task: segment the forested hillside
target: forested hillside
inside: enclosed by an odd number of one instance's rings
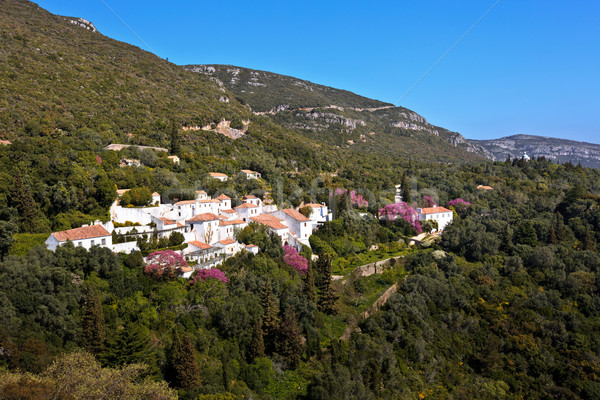
[[[170,399],[211,400],[248,399],[600,399],[600,171],[541,158],[489,162],[468,151],[459,136],[428,124],[412,111],[315,85],[310,96],[293,78],[281,80],[278,76],[241,70],[238,77],[256,84],[257,96],[244,95],[225,70],[213,77],[183,69],[127,44],[117,42],[21,0],[0,0],[0,138],[7,141],[0,145],[0,399]],[[194,198],[200,188],[213,197],[225,192],[236,206],[249,193],[283,208],[294,207],[307,214],[306,203],[326,203],[335,218],[317,229],[299,255],[263,226],[254,224],[234,233],[238,242],[259,246],[258,254],[243,252],[226,260],[218,270],[201,270],[188,279],[176,278],[174,262],[161,273],[143,257],[158,248],[179,246],[172,238],[143,242],[143,250],[121,255],[99,247],[87,249],[68,244],[51,253],[43,245],[50,232],[78,227],[96,219],[107,220],[118,189],[131,189],[121,201],[132,207],[156,191],[166,200]],[[452,208],[454,220],[441,235],[409,247],[410,238],[433,224],[380,217],[380,210],[394,202],[395,185],[401,184],[406,209],[436,204]],[[214,130],[223,119],[244,133],[234,140]],[[114,143],[163,146],[167,152],[131,147],[112,152],[105,147]],[[261,172],[261,180],[246,179],[241,168]],[[227,182],[211,179],[208,172],[228,174]],[[379,269],[360,266],[388,259]],[[139,160],[139,166],[127,166],[123,159]],[[263,114],[277,104],[289,107]],[[178,155],[181,163],[174,163],[167,155]]]

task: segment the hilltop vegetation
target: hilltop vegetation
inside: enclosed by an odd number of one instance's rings
[[[240,70],[239,77],[257,83],[255,95],[243,94],[241,85],[228,86],[230,72],[214,67],[223,88],[209,77],[180,68],[134,47],[102,36],[21,0],[3,0],[0,18],[0,125],[3,137],[13,142],[0,148],[0,399],[101,398],[262,399],[458,399],[600,399],[600,255],[600,172],[568,163],[560,166],[544,158],[490,163],[447,142],[461,138],[427,123],[411,111],[329,88],[271,74]],[[311,238],[311,247],[291,256],[268,230],[253,225],[236,234],[240,241],[261,247],[256,256],[245,252],[227,259],[219,272],[200,274],[189,280],[146,274],[142,252],[116,255],[106,248],[60,247],[54,254],[38,244],[52,230],[66,229],[108,217],[108,207],[116,197],[116,188],[148,194],[156,190],[168,198],[194,196],[193,189],[204,189],[212,196],[225,192],[236,202],[245,194],[269,197],[280,207],[298,207],[302,202],[327,203],[337,219],[323,225]],[[397,183],[415,208],[430,200],[440,205],[463,204],[437,243],[428,248],[408,248],[406,242],[416,229],[405,220],[379,221],[377,211],[393,201]],[[236,141],[213,131],[179,129],[183,126],[214,125],[224,119],[238,127],[248,121],[246,133]],[[362,261],[399,256],[380,274],[364,277],[351,273]],[[176,165],[163,152],[130,147],[116,152],[103,148],[112,142],[163,146],[182,158]],[[399,288],[378,311],[370,306],[394,284]],[[243,168],[261,172],[263,180],[248,180],[238,172]],[[208,172],[223,172],[232,178],[225,183],[208,178]],[[141,167],[120,167],[123,158],[139,159]],[[261,116],[252,113],[287,104],[289,108]],[[334,282],[333,272],[345,278]]]

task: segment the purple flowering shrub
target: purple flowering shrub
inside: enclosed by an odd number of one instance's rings
[[[409,222],[411,226],[418,233],[422,233],[422,228],[418,219],[418,215],[416,210],[408,205],[406,202],[387,204],[384,208],[379,210],[380,215],[388,220],[392,221],[399,217],[404,219]]]
[[[448,207],[451,207],[459,213],[464,213],[468,208],[471,204],[471,203],[466,201],[461,198],[457,198],[448,202]]]
[[[224,272],[217,268],[211,268],[209,269],[200,269],[196,271],[192,277],[191,285],[193,285],[199,282],[204,282],[209,279],[215,279],[227,284],[228,279]]]
[[[182,267],[186,267],[189,265],[181,255],[172,250],[164,250],[162,251],[157,251],[150,254],[147,258],[147,264],[143,271],[147,274],[157,279],[170,279],[174,278]]]
[[[287,264],[293,268],[301,274],[305,274],[308,269],[308,263],[307,259],[301,256],[296,250],[296,249],[290,246],[283,246],[284,252],[283,260]]]

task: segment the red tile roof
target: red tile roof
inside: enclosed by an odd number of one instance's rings
[[[250,219],[255,222],[266,225],[275,230],[285,229],[289,228],[286,225],[282,224],[282,220],[272,215],[268,214],[262,214],[260,215],[255,217],[251,217]]]
[[[153,198],[155,196],[159,196],[161,195],[157,192],[153,192],[152,194]]]
[[[209,175],[212,177],[227,177],[227,175],[223,173],[214,172],[210,172]]]
[[[244,196],[244,199],[258,199],[258,197],[253,195],[248,195]]]
[[[229,245],[235,243],[235,239],[234,241],[232,238],[229,238],[225,239],[218,242],[224,245]]]
[[[240,171],[247,174],[257,174],[257,172],[251,170],[243,169]]]
[[[221,210],[221,213],[225,213],[230,214],[236,213],[238,212],[232,209],[227,209],[225,210]]]
[[[203,190],[196,190],[195,192],[198,194],[205,194],[207,193]]]
[[[224,194],[222,194],[218,196],[217,199],[220,200],[228,200],[232,199]]]
[[[325,205],[313,203],[309,203],[304,205],[305,206],[315,208],[321,208],[325,207]]]
[[[422,208],[421,210],[421,214],[434,214],[441,213],[452,212],[452,211],[444,207],[430,207],[428,208]]]
[[[237,219],[239,220],[225,221],[223,220],[219,221],[219,226],[225,226],[242,224],[246,223],[242,220]]]
[[[199,214],[194,217],[190,219],[186,220],[186,222],[201,222],[217,220],[219,219],[215,214],[209,213],[202,213],[204,214]]]
[[[71,240],[71,241],[78,240],[96,238],[110,236],[112,235],[102,226],[100,225],[94,225],[90,226],[86,226],[78,228],[57,232],[51,234],[60,242]]]
[[[299,222],[306,222],[311,221],[311,220],[302,214],[297,211],[293,209],[284,209],[283,212],[292,218]]]
[[[494,189],[490,186],[479,185],[478,184],[477,189],[488,190],[492,190]]]
[[[210,203],[220,203],[220,201],[216,199],[203,199],[205,200],[200,200],[197,202],[203,204]]]
[[[165,225],[169,225],[176,224],[176,221],[163,217],[160,217],[159,220],[163,221],[164,226]]]
[[[235,209],[241,209],[252,208],[256,208],[259,206],[249,203],[245,203],[239,206],[235,207]]]
[[[186,200],[184,201],[180,201],[174,204],[176,205],[180,205],[195,204],[196,202],[196,200]]]
[[[213,246],[211,246],[205,243],[198,241],[191,241],[187,243],[192,246],[205,250],[205,249],[209,249]]]

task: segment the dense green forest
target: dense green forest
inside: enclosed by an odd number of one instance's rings
[[[227,260],[221,268],[227,279],[159,280],[144,274],[140,253],[122,256],[97,247],[89,251],[66,246],[53,253],[37,246],[24,256],[5,255],[0,269],[1,339],[4,393],[19,393],[27,387],[46,393],[55,385],[57,364],[66,369],[83,362],[109,376],[143,362],[144,367],[132,374],[126,390],[141,392],[140,377],[155,384],[155,390],[166,398],[212,399],[231,398],[487,398],[597,398],[600,394],[598,325],[600,261],[598,253],[600,172],[568,164],[558,165],[542,160],[464,165],[406,165],[411,183],[411,196],[417,204],[429,195],[442,205],[459,196],[471,203],[444,232],[439,243],[427,248],[407,249],[403,238],[415,232],[402,221],[392,223],[359,216],[347,201],[337,199],[338,218],[314,233],[311,243],[316,255],[305,275],[285,263],[279,241],[258,228],[239,235],[262,245],[259,255],[242,254]],[[401,256],[380,275],[361,277],[351,274],[352,264],[339,262],[370,254],[382,257],[385,252]],[[397,282],[398,289],[380,310],[364,320],[358,317],[380,294]],[[72,378],[72,396],[94,380],[82,373]],[[476,190],[478,184],[492,184],[493,191]],[[343,279],[331,282],[334,266]],[[348,326],[354,326],[353,334],[343,335]],[[350,188],[353,180],[339,177]],[[371,185],[373,193],[387,193]],[[308,248],[301,254],[312,260]],[[357,185],[369,183],[357,178]]]
[[[348,92],[317,86],[312,96],[281,76],[267,75],[270,96],[242,96],[208,77],[172,64],[153,55],[72,24],[24,0],[2,0],[0,6],[0,139],[12,142],[0,145],[0,399],[334,399],[549,399],[600,399],[600,255],[600,171],[570,164],[557,165],[545,159],[486,162],[477,155],[443,141],[454,134],[416,119],[420,127],[390,126],[390,121],[414,122],[403,107],[364,112],[352,108],[389,106]],[[299,207],[303,203],[326,203],[336,218],[317,229],[300,255],[282,247],[279,238],[254,223],[236,234],[238,241],[259,245],[258,255],[244,252],[226,260],[218,272],[202,272],[187,280],[148,272],[142,253],[116,254],[105,248],[84,249],[66,245],[51,253],[42,246],[49,233],[109,218],[109,209],[119,189],[131,189],[125,200],[133,206],[148,203],[150,192],[159,192],[165,201],[193,197],[199,188],[214,196],[225,192],[237,205],[243,196],[251,193],[282,207]],[[379,210],[394,201],[395,185],[401,183],[404,199],[416,208],[430,201],[445,206],[459,198],[464,206],[454,208],[454,220],[438,238],[421,246],[407,245],[416,228],[405,220],[379,220]],[[248,129],[237,141],[210,130],[182,130],[182,126],[213,126],[224,120]],[[390,258],[380,272],[364,277],[359,266]],[[168,152],[131,147],[117,151],[105,150],[112,143],[166,147]],[[271,116],[252,113],[287,103],[291,108]],[[246,180],[240,168],[261,172],[262,180]],[[309,111],[290,109],[309,106],[326,115],[326,124]],[[223,172],[231,178],[226,183],[209,178],[209,172]],[[139,159],[141,166],[120,167],[123,159]],[[252,80],[256,71],[243,70],[244,79]],[[364,120],[350,130],[347,119]],[[167,245],[179,246],[182,238],[171,238]],[[181,164],[173,164],[169,154],[179,155]],[[348,109],[330,109],[332,100]],[[438,136],[420,128],[437,129]]]

